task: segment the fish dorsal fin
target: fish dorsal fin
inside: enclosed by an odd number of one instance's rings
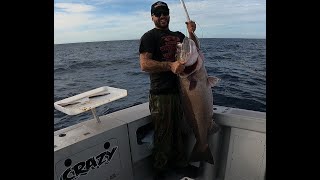
[[[222,79],[213,76],[209,76],[207,79],[207,82],[209,86],[213,87]]]

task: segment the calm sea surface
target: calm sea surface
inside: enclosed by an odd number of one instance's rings
[[[99,116],[142,103],[148,102],[149,78],[148,74],[140,70],[138,49],[139,45],[139,40],[129,40],[127,41],[112,41],[81,43],[63,44],[54,45],[54,101],[56,101],[103,86],[109,86],[128,90],[128,96],[126,97],[96,108],[97,112]],[[212,90],[215,104],[218,105],[260,111],[266,111],[266,39],[209,39],[200,39],[201,47],[205,57],[205,65],[209,75],[216,76],[222,79]],[[70,116],[56,110],[54,112],[54,129],[58,130],[78,123],[93,118],[91,111],[86,112],[78,115]]]

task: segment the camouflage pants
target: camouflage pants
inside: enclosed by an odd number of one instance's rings
[[[179,167],[183,167],[187,165],[187,160],[185,150],[184,151],[185,146],[184,139],[185,135],[183,132],[183,127],[180,126],[183,116],[179,94],[175,94],[157,95],[149,94],[149,107],[154,128],[155,131],[154,136],[154,145],[152,157],[153,157],[153,166],[156,171],[160,172],[172,168]]]

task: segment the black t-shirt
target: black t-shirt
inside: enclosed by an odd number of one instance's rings
[[[177,32],[173,32],[169,30],[162,30],[154,28],[143,35],[140,40],[140,44],[139,51],[140,53],[147,52],[152,53],[152,59],[158,61],[175,61],[175,57],[176,49],[177,42],[182,42],[185,36],[184,34],[178,31]],[[154,73],[150,73],[150,92],[154,94],[173,93],[178,92],[178,76],[169,70],[164,72]]]

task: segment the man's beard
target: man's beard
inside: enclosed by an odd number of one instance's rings
[[[155,26],[158,28],[163,29],[167,29],[169,25],[170,19],[170,17],[166,17],[168,18],[158,18],[157,21],[154,21]],[[167,22],[161,23],[161,19],[165,21]]]

